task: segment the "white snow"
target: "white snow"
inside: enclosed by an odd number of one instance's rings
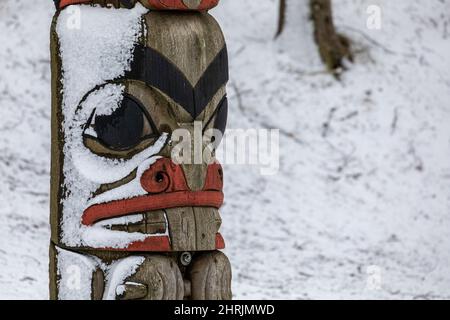
[[[62,279],[58,283],[58,299],[63,300],[91,300],[92,280],[93,272],[101,266],[97,258],[86,255],[82,255],[69,251],[58,248],[56,248],[58,257],[57,275]]]
[[[76,230],[76,236],[80,235],[79,236],[82,241],[81,243],[84,245],[97,248],[107,248],[122,249],[128,247],[131,243],[136,242],[142,241],[149,237],[145,234],[134,232],[135,233],[130,233],[123,231],[111,231],[95,225],[87,227],[83,226]]]
[[[317,66],[310,26],[305,25],[305,9],[296,11],[288,16],[289,23],[299,22],[297,26],[288,26],[286,35],[277,41],[273,40],[276,22],[277,1],[247,1],[244,10],[238,10],[239,1],[224,1],[214,13],[223,27],[230,53],[231,69],[229,126],[233,128],[269,127],[281,129],[281,162],[279,175],[266,177],[240,166],[224,166],[226,204],[222,211],[223,231],[234,272],[234,293],[237,298],[332,298],[427,298],[450,298],[450,197],[448,192],[450,185],[450,77],[449,42],[450,3],[442,1],[405,0],[384,1],[342,0],[334,3],[337,28],[354,41],[356,61],[338,82]],[[379,4],[382,9],[382,30],[369,30],[366,26],[368,5]],[[378,266],[381,273],[380,287],[374,289],[368,284],[371,280],[367,271],[373,265]]]
[[[59,37],[61,54],[65,57],[62,61],[63,76],[64,96],[63,107],[66,114],[73,114],[73,110],[77,107],[82,97],[96,86],[103,84],[125,74],[125,70],[129,70],[133,49],[142,29],[141,16],[148,10],[139,4],[132,10],[123,9],[111,10],[105,10],[99,7],[94,7],[83,5],[73,7],[80,11],[78,16],[74,15],[73,10],[63,10],[58,20],[57,31]],[[79,26],[73,24],[72,20],[77,17],[81,20]],[[97,45],[102,42],[101,48]]]
[[[126,286],[124,285],[118,285],[116,288],[116,296],[120,296],[124,294],[126,290]],[[138,283],[132,282],[126,282],[126,284],[133,285],[137,285],[135,286],[141,285],[143,285]]]
[[[148,194],[142,187],[140,180],[144,172],[148,169],[150,165],[156,162],[161,157],[157,156],[154,156],[147,160],[143,160],[147,157],[159,152],[164,145],[164,140],[161,139],[158,143],[158,140],[155,145],[140,154],[139,157],[134,158],[130,165],[128,165],[131,170],[123,170],[128,174],[135,168],[137,167],[136,177],[126,184],[103,193],[88,201],[88,206],[96,204],[104,203],[116,200],[120,200],[127,199]],[[107,170],[111,171],[114,167],[112,166]],[[126,176],[125,175],[115,181],[117,181]],[[167,135],[163,135],[163,139],[167,137]]]
[[[336,26],[355,42],[356,60],[339,82],[329,76],[318,61],[310,26],[305,24],[305,10],[299,7],[298,26],[289,25],[289,33],[275,41],[277,1],[268,0],[250,1],[226,0],[212,11],[223,27],[229,48],[231,79],[229,87],[229,128],[280,128],[281,172],[274,176],[261,176],[259,170],[240,166],[225,166],[225,207],[221,210],[223,221],[222,231],[233,268],[233,292],[236,299],[299,298],[433,299],[450,298],[450,128],[450,59],[450,2],[435,0],[345,0],[335,1]],[[50,130],[50,80],[48,34],[53,8],[51,1],[42,1],[31,6],[27,0],[5,0],[0,3],[0,168],[0,216],[3,222],[0,226],[0,298],[48,299],[48,281]],[[382,9],[382,30],[367,30],[367,6],[378,3]],[[86,76],[86,80],[71,84],[81,92],[69,98],[74,109],[83,95],[95,85],[104,83]],[[379,271],[380,287],[369,285],[374,269]],[[103,28],[121,37],[123,29],[114,27]],[[295,23],[296,17],[290,15],[289,23]]]
[[[105,10],[101,8],[82,5],[71,7],[75,10],[63,10],[58,18],[57,33],[59,37],[62,60],[63,106],[65,143],[64,148],[64,169],[66,193],[62,203],[63,207],[62,228],[62,243],[68,246],[87,246],[103,248],[124,248],[133,242],[144,240],[146,235],[140,234],[106,230],[98,226],[87,227],[81,225],[81,215],[91,204],[100,203],[95,197],[91,199],[91,194],[103,184],[115,182],[127,177],[145,161],[153,163],[156,159],[151,157],[159,152],[166,142],[167,135],[163,134],[155,144],[128,160],[107,159],[96,155],[83,145],[83,135],[88,120],[94,111],[98,115],[108,115],[119,107],[123,97],[124,85],[107,83],[123,75],[129,70],[133,49],[141,33],[142,27],[141,18],[146,9],[139,4],[132,10],[123,9],[117,10]],[[99,196],[104,201],[123,199],[132,196],[122,192],[131,190],[125,186]],[[145,193],[140,186],[136,187],[140,180],[136,179],[130,184],[135,193]],[[80,22],[79,28],[74,28],[72,21],[78,9]]]
[[[107,84],[102,87],[98,89],[91,93],[81,105],[81,109],[76,115],[76,121],[79,122],[85,123],[94,110],[95,108],[95,115],[110,115],[119,108],[123,99],[124,86],[120,84]],[[92,122],[95,123],[95,116]]]
[[[106,282],[107,284],[103,298],[105,300],[115,300],[117,294],[123,293],[123,287],[121,287],[126,279],[128,277],[135,273],[140,265],[145,261],[145,258],[140,256],[131,256],[117,261],[107,268]],[[115,290],[120,289],[117,291]]]
[[[116,225],[127,225],[144,221],[145,218],[144,218],[143,214],[133,214],[135,215],[130,215],[121,217],[104,220],[101,221],[95,224],[98,226],[105,227],[110,227]]]

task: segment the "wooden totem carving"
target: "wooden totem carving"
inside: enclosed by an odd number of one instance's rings
[[[218,211],[223,202],[223,179],[221,166],[215,161],[203,161],[194,164],[174,162],[171,156],[177,145],[172,139],[173,133],[180,129],[193,134],[197,125],[201,124],[203,132],[207,129],[225,130],[227,114],[226,84],[228,80],[228,62],[226,46],[220,27],[207,10],[217,5],[218,0],[61,0],[56,2],[57,9],[51,31],[52,69],[52,176],[50,268],[51,299],[231,299],[231,268],[228,259],[220,250],[224,248],[224,240],[219,232],[221,218]],[[207,138],[200,142],[202,148],[208,144]]]

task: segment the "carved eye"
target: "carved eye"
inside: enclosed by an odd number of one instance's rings
[[[84,133],[94,133],[93,136],[106,147],[112,150],[126,150],[134,147],[140,143],[144,138],[153,136],[157,133],[153,125],[144,112],[144,109],[137,100],[125,94],[120,105],[120,106],[110,114],[96,114],[95,109],[88,125],[89,129]]]

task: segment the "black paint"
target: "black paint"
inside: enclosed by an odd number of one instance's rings
[[[94,126],[98,139],[106,146],[113,150],[126,150],[136,145],[141,141],[144,125],[144,114],[138,103],[133,99],[128,96],[124,96],[121,106],[110,115],[97,115],[95,118],[95,122]]]
[[[136,1],[134,0],[122,0],[120,1],[122,5],[122,6],[128,9],[130,9],[134,7]]]
[[[193,87],[181,70],[160,53],[150,47],[136,46],[134,54],[134,58],[132,64],[131,71],[126,74],[125,78],[144,81],[146,84],[157,88],[166,94],[185,109],[194,119],[204,110],[212,98],[222,86],[226,84],[229,78],[228,69],[228,58],[226,46],[221,50],[202,75],[197,84]]]
[[[221,131],[223,135],[224,134],[226,129],[228,114],[228,101],[226,95],[219,105],[214,124],[214,128]]]

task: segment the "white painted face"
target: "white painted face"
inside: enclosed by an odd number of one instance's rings
[[[85,145],[84,137],[88,135],[96,139],[96,133],[92,129],[92,120],[99,116],[108,116],[120,109],[123,103],[125,89],[122,84],[110,82],[123,76],[130,67],[134,47],[142,32],[142,16],[148,11],[140,5],[132,9],[124,9],[106,10],[102,7],[74,6],[75,10],[63,10],[58,18],[56,29],[58,35],[61,62],[62,104],[61,108],[64,119],[62,126],[64,137],[63,164],[63,185],[61,227],[61,241],[64,245],[73,247],[114,248],[124,248],[131,243],[145,239],[145,234],[106,230],[101,225],[85,226],[81,223],[83,212],[90,206],[97,203],[128,198],[146,193],[139,183],[140,175],[153,163],[157,160],[157,155],[166,143],[167,135],[162,134],[154,139],[155,142],[128,158],[111,158],[96,154]],[[104,192],[97,196],[92,196],[101,186],[115,182],[131,176],[133,172],[137,173],[119,188]],[[74,12],[79,20],[79,24],[73,24]]]

